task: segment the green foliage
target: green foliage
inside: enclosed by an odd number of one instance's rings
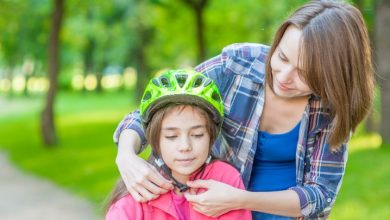
[[[100,74],[108,66],[116,65],[124,67],[131,66],[136,67],[139,63],[137,59],[137,50],[141,50],[145,55],[145,64],[153,71],[168,67],[175,68],[193,66],[197,64],[197,47],[195,15],[191,9],[180,0],[151,0],[147,1],[125,0],[106,1],[102,0],[93,1],[89,0],[82,1],[66,0],[63,26],[61,32],[61,75],[67,75],[61,82],[61,88],[70,88],[64,84],[73,76],[75,68]],[[217,54],[225,45],[237,42],[253,42],[270,43],[275,28],[291,9],[307,1],[299,0],[289,1],[285,0],[277,1],[264,0],[260,1],[252,0],[235,1],[231,0],[223,1],[209,0],[204,13],[206,50],[206,56],[211,57]],[[2,1],[0,3],[0,27],[2,31],[0,37],[0,65],[0,70],[5,66],[16,68],[20,66],[26,58],[30,58],[42,67],[40,71],[45,73],[47,57],[47,43],[49,34],[51,6],[51,1],[24,0]],[[145,40],[140,32],[147,30],[151,38],[145,46],[141,42]]]
[[[0,27],[2,31],[0,35],[0,39],[1,45],[0,50],[6,65],[13,67],[18,64],[21,64],[26,57],[31,57],[38,60],[44,60],[46,55],[41,52],[47,50],[46,48],[49,28],[48,17],[48,13],[50,9],[50,5],[48,0],[42,1],[0,1]]]

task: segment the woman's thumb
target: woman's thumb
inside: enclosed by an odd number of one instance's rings
[[[211,180],[195,180],[193,181],[187,181],[187,185],[191,187],[192,188],[201,188],[208,189],[211,183]]]

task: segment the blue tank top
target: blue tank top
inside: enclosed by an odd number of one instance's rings
[[[298,140],[300,121],[292,130],[286,133],[278,134],[273,134],[263,131],[259,131],[258,139],[258,143],[255,155],[253,167],[248,188],[251,191],[273,191],[284,190],[296,185],[296,149]]]

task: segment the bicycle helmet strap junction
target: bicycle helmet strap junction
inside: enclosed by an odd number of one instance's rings
[[[173,180],[173,185],[179,189],[181,191],[179,192],[184,192],[188,190],[190,187],[180,182],[174,178],[170,169],[169,168],[161,158],[154,154],[155,158],[155,162],[156,164],[160,169],[166,175],[171,179]]]

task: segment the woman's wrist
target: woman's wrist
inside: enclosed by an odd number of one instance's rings
[[[248,204],[248,202],[247,197],[248,199],[247,191],[242,189],[236,189],[233,194],[229,197],[232,198],[231,204],[233,205],[232,210],[243,209],[247,209],[246,204]]]
[[[140,150],[141,140],[137,133],[133,130],[127,129],[128,130],[123,130],[121,134],[120,135],[118,145],[118,155],[125,156],[129,155],[133,155],[136,156],[138,151]]]

